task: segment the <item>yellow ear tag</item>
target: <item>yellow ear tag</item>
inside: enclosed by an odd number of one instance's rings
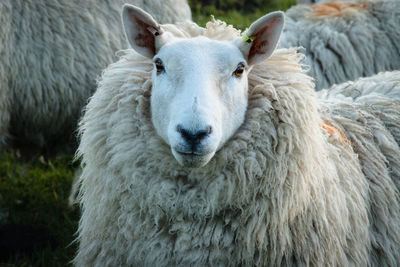
[[[246,35],[248,34],[244,33],[243,37],[242,35],[242,39],[244,42],[251,43],[253,40],[254,42],[255,36],[250,36],[250,37]]]

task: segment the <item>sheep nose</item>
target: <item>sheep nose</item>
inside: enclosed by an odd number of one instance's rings
[[[183,138],[188,144],[195,145],[200,143],[202,139],[203,139],[212,133],[212,127],[210,126],[208,126],[201,130],[193,131],[185,129],[180,125],[177,126],[177,131],[180,133]]]

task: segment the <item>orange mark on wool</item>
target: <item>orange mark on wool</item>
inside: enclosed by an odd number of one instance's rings
[[[342,17],[352,13],[358,12],[367,8],[367,4],[365,3],[349,3],[337,1],[338,2],[331,2],[320,4],[315,4],[311,6],[313,10],[314,11],[310,12],[309,17],[320,17],[325,16],[338,17]]]
[[[324,123],[320,126],[326,131],[327,131],[330,136],[335,138],[342,144],[349,145],[350,143],[345,134],[339,127],[333,124],[333,122],[328,120],[324,119]]]

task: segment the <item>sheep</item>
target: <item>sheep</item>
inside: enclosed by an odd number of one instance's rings
[[[104,68],[116,59],[115,52],[128,47],[124,34],[120,27],[120,11],[125,0],[110,1],[100,0],[71,1],[67,0],[41,0],[35,1],[5,0],[0,2],[0,135],[1,147],[15,147],[27,154],[34,153],[56,153],[65,149],[71,152],[75,139],[74,132],[83,107],[96,88],[96,79]],[[160,2],[155,0],[140,4],[156,15],[164,24],[191,19],[190,10],[185,0],[173,0]],[[161,15],[160,9],[168,13]],[[133,0],[128,2],[137,3]]]
[[[368,1],[383,1],[381,0],[296,0],[297,4],[316,4],[327,3],[332,2],[330,3],[341,2],[358,3]],[[394,1],[396,0],[392,0]]]
[[[305,48],[306,64],[310,66],[310,75],[316,79],[316,89],[318,90],[361,77],[370,76],[379,72],[400,69],[400,20],[400,1],[393,1],[389,0],[379,1],[370,1],[350,2],[333,1],[328,3],[309,5],[298,5],[291,8],[286,12],[287,18],[286,26],[281,41],[281,47],[294,47],[301,46]]]
[[[400,99],[400,71],[394,71],[392,72],[385,72],[366,78],[361,78],[356,81],[350,81],[342,84],[336,85],[318,92],[318,96],[320,100],[340,99],[341,102],[344,102],[351,106],[357,103],[357,105],[363,105],[363,109],[374,115],[389,131],[399,146],[400,144],[400,130],[398,118],[398,111],[399,107],[394,106],[399,102],[392,102],[395,104],[386,105],[389,98]],[[390,166],[400,166],[400,159],[396,151],[397,147],[391,145],[391,142],[382,142],[381,149],[385,155],[386,159]],[[396,177],[393,181],[400,192],[400,175],[399,168],[392,168],[392,176]],[[344,113],[341,109],[339,114]],[[385,141],[385,138],[380,139]],[[386,138],[391,139],[391,137]]]
[[[141,8],[152,15],[157,21],[161,21],[161,23],[174,23],[186,20],[191,20],[191,11],[189,6],[186,0],[166,0],[160,1],[154,0],[150,1],[146,0],[131,0],[130,3]]]
[[[380,119],[370,112],[369,104],[392,109],[392,127],[400,128],[400,84],[392,89],[396,98],[379,99],[375,96],[367,101],[356,99],[349,105],[349,97],[318,98],[311,78],[306,74],[301,63],[303,56],[296,48],[275,50],[284,22],[283,12],[276,12],[266,15],[254,22],[244,34],[220,21],[211,21],[203,29],[193,24],[161,25],[141,9],[126,4],[123,13],[124,26],[130,44],[137,53],[127,50],[118,61],[106,69],[80,123],[80,143],[76,157],[82,159],[79,200],[82,210],[78,233],[79,248],[73,263],[77,266],[383,266],[400,265],[400,221],[399,192],[393,180],[399,178],[400,148]],[[389,165],[392,159],[398,165]]]

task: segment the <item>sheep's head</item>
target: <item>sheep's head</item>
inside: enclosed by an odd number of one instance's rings
[[[157,132],[161,137],[171,148],[173,155],[180,164],[191,167],[200,167],[205,165],[224,144],[237,130],[244,120],[248,101],[248,85],[247,74],[253,65],[263,61],[271,55],[277,44],[284,24],[284,17],[282,12],[275,12],[264,16],[253,23],[242,37],[229,41],[212,40],[206,37],[184,38],[178,38],[167,32],[164,32],[160,26],[149,14],[138,8],[130,5],[125,5],[123,12],[123,21],[127,37],[133,49],[144,56],[152,59],[154,63],[154,69],[152,75],[152,87],[151,102],[152,122]]]

